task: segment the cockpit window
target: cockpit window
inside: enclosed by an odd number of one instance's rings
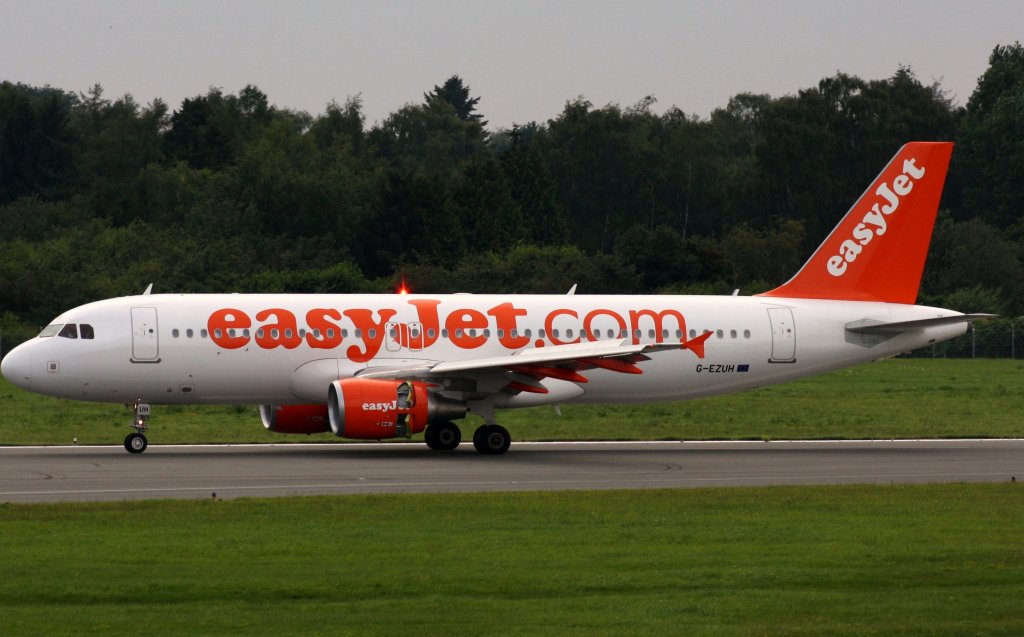
[[[80,337],[83,339],[94,339],[94,331],[92,326],[88,324],[79,324]]]
[[[78,332],[76,324],[66,324],[60,331],[58,334],[59,337],[63,337],[73,339],[78,339]]]
[[[56,336],[61,329],[65,325],[61,324],[51,324],[46,327],[39,333],[38,337],[43,338]]]

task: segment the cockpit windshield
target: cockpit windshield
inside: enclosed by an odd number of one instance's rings
[[[49,325],[40,332],[38,337],[43,338],[57,336],[70,339],[95,339],[95,333],[93,327],[89,324],[79,324],[69,323],[67,324],[53,324]]]
[[[56,336],[57,334],[64,326],[63,324],[51,324],[46,327],[39,333],[38,337],[43,338]]]

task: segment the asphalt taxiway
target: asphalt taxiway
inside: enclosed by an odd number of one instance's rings
[[[481,456],[468,444],[451,453],[432,452],[421,443],[152,446],[142,455],[129,454],[121,447],[0,447],[0,502],[99,501],[142,499],[222,498],[365,493],[670,488],[689,487],[861,483],[1006,482],[1024,479],[1024,440],[931,440],[915,441],[516,443],[504,456]]]

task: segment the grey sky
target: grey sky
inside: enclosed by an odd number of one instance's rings
[[[172,108],[215,85],[232,94],[251,82],[264,91],[275,105],[321,114],[328,102],[361,93],[368,122],[375,123],[457,73],[481,99],[478,108],[494,128],[556,117],[567,101],[581,95],[598,106],[611,102],[629,106],[649,94],[657,98],[656,112],[671,106],[705,117],[738,92],[764,92],[776,96],[794,93],[839,70],[868,79],[889,78],[901,64],[910,66],[925,84],[937,80],[961,104],[966,103],[993,47],[1024,38],[1024,4],[1021,0],[925,1],[706,1],[635,0],[612,2],[568,0],[504,2],[451,0],[358,2],[178,0],[171,2],[0,0],[0,79],[83,92],[98,81],[111,99],[130,92],[142,104],[162,97]]]

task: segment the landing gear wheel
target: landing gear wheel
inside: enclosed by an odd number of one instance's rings
[[[488,455],[499,455],[504,453],[509,449],[511,442],[511,437],[508,431],[504,427],[494,424],[492,425],[483,425],[476,430],[473,437],[473,443],[478,452]]]
[[[140,433],[135,433],[127,435],[123,444],[128,452],[137,454],[144,452],[148,445],[147,437]]]
[[[429,448],[438,451],[450,451],[456,449],[461,441],[461,430],[454,424],[450,422],[440,422],[427,427],[425,434],[426,442]]]

